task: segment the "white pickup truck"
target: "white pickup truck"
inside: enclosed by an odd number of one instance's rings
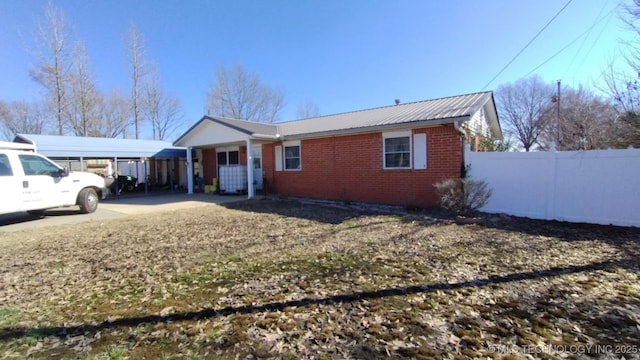
[[[46,209],[79,205],[81,213],[93,213],[97,208],[99,199],[105,197],[107,192],[103,178],[95,174],[82,172],[69,172],[67,168],[62,168],[47,158],[34,152],[34,147],[30,145],[7,142],[0,142],[0,191],[2,198],[0,205],[0,214],[25,211],[40,216]]]

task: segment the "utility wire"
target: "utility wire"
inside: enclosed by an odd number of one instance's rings
[[[569,69],[572,69],[573,65],[573,64],[577,58],[583,48],[589,37],[590,36],[585,36],[579,48],[578,49],[575,53],[569,64],[565,73],[569,71]],[[599,12],[595,18],[596,19],[600,18],[604,10],[608,4],[610,0],[606,0],[608,1],[604,2],[602,7],[601,7]],[[597,38],[594,43],[597,42]],[[592,26],[590,29],[594,28]]]
[[[583,58],[582,61],[578,67],[574,68],[574,74],[583,66],[586,60],[589,56],[591,52],[594,48],[595,46],[598,42],[603,33],[607,28],[607,27],[613,16],[613,13],[610,14],[607,21],[604,25],[589,49]]]
[[[570,42],[539,65],[525,75],[526,78],[528,76],[537,70],[551,60],[568,48],[581,38],[590,32],[596,25],[612,15],[613,11],[615,11],[615,8],[609,12],[601,18],[596,21],[592,26],[582,33],[575,38]]]
[[[490,80],[480,91],[483,91],[500,75],[517,59],[519,55],[521,55],[536,38],[556,19],[559,15],[573,0],[569,0],[547,23],[518,53]]]

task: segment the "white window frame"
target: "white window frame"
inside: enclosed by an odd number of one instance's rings
[[[301,143],[298,139],[298,141],[287,141],[283,142],[282,155],[283,163],[283,167],[285,171],[301,171],[302,167],[302,156]],[[286,148],[289,147],[295,147],[297,146],[299,150],[299,157],[298,155],[299,163],[298,161],[299,165],[297,168],[289,168],[287,167]]]
[[[413,161],[413,140],[411,131],[398,131],[396,132],[386,132],[382,133],[382,159],[383,169],[388,170],[401,170],[412,169]],[[387,167],[386,164],[386,144],[385,146],[386,139],[393,138],[403,138],[406,137],[409,139],[409,166],[405,167]]]

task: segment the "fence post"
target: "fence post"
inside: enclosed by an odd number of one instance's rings
[[[546,213],[545,215],[547,220],[555,219],[557,214],[557,201],[558,197],[556,193],[558,180],[557,178],[558,174],[558,154],[555,143],[551,143],[549,151],[546,151],[544,155],[548,157],[548,161],[550,168],[551,173],[549,179],[548,190],[545,195],[546,209]]]

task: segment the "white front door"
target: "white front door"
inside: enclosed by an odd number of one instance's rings
[[[259,145],[252,146],[253,170],[253,174],[255,189],[258,190],[262,190],[263,183],[262,162],[262,147],[263,146]]]

